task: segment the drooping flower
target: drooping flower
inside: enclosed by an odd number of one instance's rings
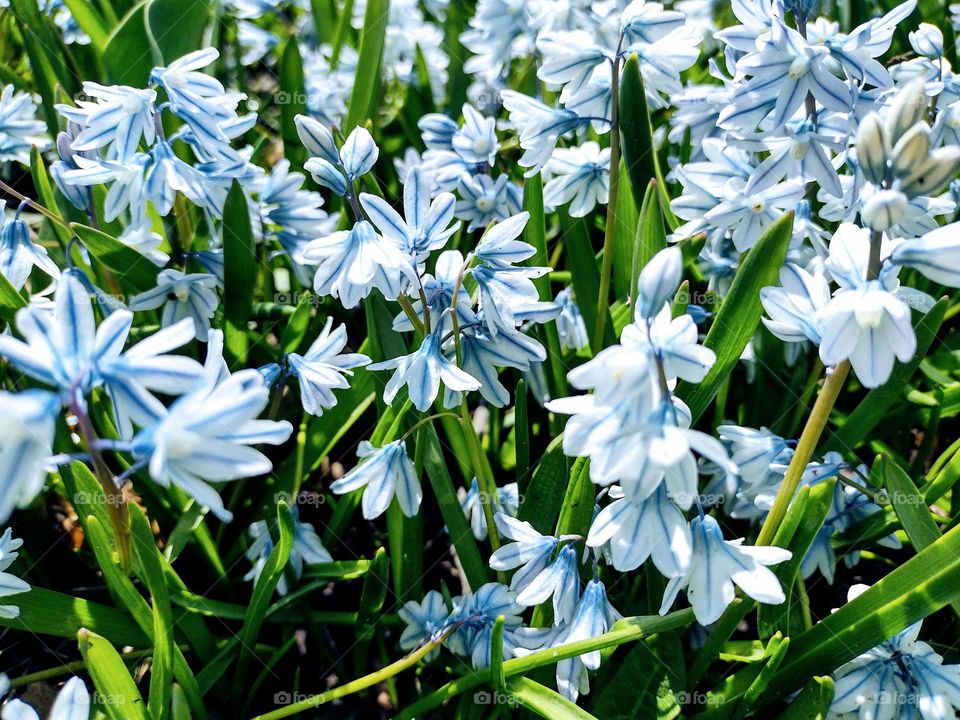
[[[365,488],[361,505],[364,518],[369,520],[383,515],[395,496],[403,514],[410,518],[417,514],[422,498],[422,489],[414,466],[407,453],[405,440],[399,439],[377,448],[367,441],[360,442],[357,452],[358,457],[365,460],[331,485],[331,492],[342,494]]]

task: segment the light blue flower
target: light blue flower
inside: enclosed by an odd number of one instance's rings
[[[408,258],[395,242],[378,234],[370,223],[362,221],[355,224],[350,231],[339,231],[313,241],[307,245],[303,252],[303,257],[307,262],[318,265],[314,279],[314,289],[321,296],[331,295],[339,299],[345,308],[353,308],[376,287],[389,300],[395,300],[408,282],[414,279],[414,270]]]
[[[60,408],[60,402],[56,395],[42,390],[31,389],[16,393],[0,391],[0,403],[5,409],[0,422],[0,500],[0,522],[5,522],[10,516],[14,509],[26,507],[41,492],[46,476],[47,461],[53,453],[52,447],[55,433],[55,425]]]
[[[457,624],[457,628],[447,639],[445,644],[454,652],[460,655],[470,655],[474,669],[489,667],[491,640],[494,624],[499,616],[505,616],[503,657],[507,659],[513,656],[514,651],[518,644],[515,634],[520,628],[522,621],[521,615],[523,608],[517,603],[515,594],[499,583],[492,582],[481,586],[474,594],[462,598],[451,614],[448,623]]]
[[[469,490],[458,488],[458,496],[461,507],[467,519],[475,538],[480,541],[486,539],[488,532],[481,494],[477,478],[473,477]],[[497,488],[492,499],[492,508],[495,514],[500,513],[510,517],[515,517],[519,509],[519,491],[517,482],[512,482]]]
[[[661,615],[669,611],[680,590],[684,588],[698,622],[705,626],[716,622],[733,599],[735,583],[751,598],[767,605],[784,603],[785,595],[775,574],[766,567],[787,561],[793,556],[789,551],[773,546],[742,546],[742,540],[726,541],[716,520],[707,515],[693,519],[691,526],[693,541],[693,555],[688,573],[684,576],[672,578],[666,589],[660,611]]]
[[[42,122],[35,119],[36,103],[32,96],[25,92],[18,92],[13,85],[5,85],[0,96],[0,162],[16,161],[24,165],[29,165],[31,148],[35,146],[43,149],[50,143],[46,135],[46,125]]]
[[[77,100],[77,107],[66,105],[58,105],[57,110],[68,119],[79,124],[83,128],[72,141],[72,150],[79,152],[93,151],[109,146],[112,158],[124,161],[136,152],[142,138],[148,146],[153,144],[156,138],[155,106],[156,92],[151,89],[138,89],[126,86],[107,86],[88,81],[83,83],[83,93],[95,100]]]
[[[278,444],[285,442],[293,430],[289,422],[256,419],[269,402],[269,392],[256,369],[245,369],[233,374],[228,374],[222,354],[223,338],[221,331],[212,329],[209,334],[206,360],[201,379],[191,390],[174,401],[157,423],[141,430],[133,439],[131,449],[138,462],[147,462],[151,479],[164,488],[174,484],[226,523],[233,516],[224,506],[215,486],[239,478],[264,475],[272,469],[271,460],[251,446],[259,443]]]
[[[891,252],[890,261],[897,265],[911,267],[935,282],[951,287],[960,287],[960,224],[954,223],[936,229],[918,238],[897,243]]]
[[[329,129],[317,120],[305,115],[298,114],[295,118],[295,123],[299,137],[302,143],[312,155],[323,159],[332,165],[340,163],[340,157],[332,134]]]
[[[420,278],[432,319],[435,323],[439,317],[439,331],[443,337],[452,330],[452,312],[445,312],[454,307],[453,297],[455,289],[459,286],[456,303],[458,320],[461,328],[475,321],[475,317],[470,296],[460,279],[461,274],[466,271],[465,260],[459,250],[448,250],[439,254],[436,259],[433,274],[423,273]],[[392,327],[395,331],[402,332],[413,331],[413,326],[406,313],[401,312],[394,319]],[[415,314],[422,322],[424,318],[422,302],[417,294],[412,303]]]
[[[0,230],[0,272],[18,292],[23,288],[34,266],[35,266],[54,279],[60,278],[60,271],[58,267],[48,255],[46,248],[33,242],[26,222],[19,218],[25,202],[18,207],[15,217],[4,224]],[[2,215],[4,204],[0,200],[0,215]],[[4,217],[0,217],[1,224]]]
[[[197,377],[196,362],[188,358],[163,354],[188,341],[193,335],[192,327],[186,325],[176,326],[147,338],[124,355],[122,351],[132,323],[132,313],[123,309],[110,314],[97,329],[90,294],[78,271],[67,270],[57,287],[53,312],[37,306],[29,306],[18,311],[16,325],[25,342],[8,335],[0,335],[0,354],[27,375],[58,390],[62,401],[69,404],[79,401],[100,383],[105,383],[108,393],[116,394],[115,407],[120,417],[149,418],[154,416],[161,404],[144,389],[153,388],[162,392],[182,392],[182,384]]]
[[[398,617],[406,624],[398,642],[401,649],[410,651],[439,637],[445,629],[450,614],[440,592],[432,590],[426,593],[422,602],[408,601],[398,611]],[[439,647],[426,656],[427,661],[433,660],[439,652]]]
[[[569,644],[593,638],[608,632],[616,621],[623,617],[608,601],[604,584],[595,578],[587,583],[573,619],[567,628],[558,635],[554,645]],[[592,651],[582,655],[562,660],[557,664],[556,679],[559,692],[574,702],[580,693],[586,693],[589,687],[585,669],[598,670],[601,660],[601,651]]]
[[[481,166],[490,166],[494,164],[499,147],[496,134],[496,118],[483,116],[471,104],[463,104],[462,109],[464,124],[450,137],[449,146],[466,163]],[[434,144],[439,144],[443,141],[435,135],[432,139]],[[425,132],[425,145],[427,132]],[[420,125],[422,131],[424,125]]]
[[[285,359],[289,372],[298,378],[301,402],[305,412],[321,417],[324,410],[335,406],[338,402],[333,389],[345,389],[350,386],[346,376],[352,375],[351,368],[364,366],[370,362],[370,358],[360,353],[342,353],[347,343],[346,327],[341,325],[331,333],[333,318],[329,316],[323,329],[304,355],[293,353],[286,354]]]
[[[566,288],[558,293],[554,301],[560,308],[560,313],[556,319],[557,328],[562,348],[570,350],[577,351],[589,344],[589,338],[584,320],[575,299],[571,288]]]
[[[404,182],[404,217],[401,217],[383,198],[362,192],[358,200],[370,219],[384,237],[392,241],[416,263],[423,263],[432,251],[442,248],[461,225],[454,222],[455,198],[451,193],[440,193],[431,200],[429,179],[419,167],[414,167],[408,173]]]
[[[471,177],[461,176],[457,187],[461,199],[456,202],[456,217],[469,222],[468,233],[485,226],[496,220],[503,220],[519,212],[522,195],[518,187],[512,183],[505,173],[493,180],[489,175],[478,175]]]
[[[422,498],[422,489],[414,466],[407,453],[405,441],[399,438],[378,449],[365,440],[360,443],[357,453],[358,457],[366,460],[330,485],[335,494],[343,494],[364,488],[361,505],[364,518],[369,520],[383,515],[395,496],[404,515],[411,518],[417,514]]]
[[[139,294],[130,299],[129,308],[135,311],[153,310],[163,306],[161,325],[168,327],[185,318],[192,318],[197,338],[206,343],[211,321],[220,302],[216,294],[217,281],[213,275],[202,273],[185,274],[178,270],[171,268],[160,272],[157,277],[157,287]]]
[[[765,326],[777,337],[786,342],[801,342],[808,340],[816,344],[820,343],[822,330],[820,320],[820,313],[830,300],[830,289],[825,274],[819,270],[811,273],[792,263],[788,263],[779,271],[780,287],[765,287],[761,289],[760,297],[768,317],[762,318]]]
[[[90,714],[91,700],[85,685],[81,678],[74,676],[69,679],[59,691],[50,708],[47,720],[87,720]],[[12,699],[3,704],[0,715],[5,720],[41,720],[40,716],[34,708],[19,699]]]
[[[586,542],[588,547],[603,548],[613,567],[624,572],[637,569],[649,556],[661,574],[669,578],[685,575],[689,568],[692,556],[692,539],[688,523],[674,503],[669,500],[665,488],[661,487],[649,497],[637,502],[615,487],[611,489],[611,497],[619,497],[597,514],[592,523]]]
[[[5,597],[30,591],[30,585],[21,579],[6,571],[18,556],[17,550],[23,545],[22,539],[13,539],[11,528],[7,528],[0,538],[0,597]],[[18,617],[20,613],[19,607],[12,605],[0,605],[0,617],[10,619]]]
[[[530,177],[536,174],[549,160],[560,136],[572,131],[585,123],[576,112],[565,109],[555,109],[521,93],[505,89],[501,94],[501,101],[509,113],[511,122],[519,131],[521,148],[525,151],[518,164],[528,168],[524,175]]]
[[[370,365],[369,369],[373,371],[391,369],[396,369],[385,387],[383,397],[385,403],[391,404],[401,387],[407,386],[409,398],[416,408],[422,412],[427,410],[433,403],[439,392],[441,381],[448,390],[455,392],[465,392],[479,389],[481,384],[446,357],[441,346],[441,338],[436,330],[427,334],[419,348],[407,355]]]
[[[498,379],[499,368],[510,367],[526,372],[530,371],[532,366],[546,360],[546,350],[539,341],[518,331],[499,329],[495,335],[490,334],[483,324],[482,313],[475,324],[463,330],[461,337],[461,368],[480,382],[480,393],[485,400],[496,407],[503,407],[510,402],[510,391]],[[452,405],[454,393],[447,388],[445,404]]]
[[[150,155],[138,152],[122,160],[100,159],[92,160],[80,155],[75,155],[72,159],[77,168],[65,170],[60,174],[61,182],[84,187],[111,183],[104,202],[104,219],[109,222],[115,220],[125,210],[129,210],[135,221],[145,217],[147,200],[145,174],[151,163]]]
[[[609,191],[609,178],[610,152],[609,148],[601,149],[598,143],[589,140],[578,147],[556,149],[547,165],[551,178],[544,187],[543,192],[544,203],[549,207],[557,208],[570,202],[569,211],[570,217],[584,217],[598,205],[607,203]]]

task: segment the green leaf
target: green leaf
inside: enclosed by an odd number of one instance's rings
[[[27,302],[20,294],[10,283],[4,275],[0,274],[0,317],[5,323],[9,324],[13,323],[18,310],[26,306]]]
[[[943,321],[948,305],[947,299],[942,297],[926,314],[922,315],[914,327],[917,348],[913,358],[905,364],[897,362],[887,382],[869,392],[855,409],[847,416],[839,427],[824,442],[824,452],[832,450],[846,451],[857,446],[886,416],[893,404],[903,396],[905,386],[925,357],[932,344]]]
[[[282,353],[297,352],[303,344],[309,329],[312,312],[317,299],[310,291],[305,291],[300,294],[296,309],[287,322],[282,335],[280,344]]]
[[[243,690],[249,665],[252,660],[253,651],[269,605],[281,577],[288,562],[293,543],[294,529],[294,521],[290,510],[285,502],[278,502],[277,507],[277,523],[279,536],[260,574],[253,591],[239,636],[240,642],[240,654],[234,684],[234,697],[243,697]]]
[[[764,652],[767,659],[759,673],[747,689],[740,702],[738,710],[735,714],[735,718],[741,718],[748,714],[758,700],[763,694],[773,675],[783,662],[789,648],[790,638],[783,638],[781,634],[777,633],[770,640]]]
[[[525,180],[523,190],[523,209],[529,213],[530,217],[524,229],[524,241],[535,248],[536,252],[527,262],[534,266],[549,266],[549,258],[546,240],[545,215],[543,200],[543,178],[538,174]],[[550,390],[554,397],[561,397],[567,394],[566,372],[563,362],[563,354],[559,338],[556,321],[553,320],[539,327],[539,332],[544,338],[551,372],[548,378]],[[553,301],[548,274],[533,280],[541,301]]]
[[[67,63],[67,54],[63,44],[53,26],[52,20],[40,12],[40,8],[35,0],[11,0],[9,6],[18,21],[18,26],[25,39],[29,36],[32,45],[45,59],[63,90],[69,96],[75,95],[79,89],[79,81],[71,70]],[[31,62],[35,59],[31,55]],[[33,67],[35,74],[37,69]]]
[[[238,182],[234,180],[226,199],[223,214],[224,308],[224,351],[231,368],[245,367],[249,344],[248,329],[247,325],[251,310],[253,290],[256,282],[258,264],[246,195]]]
[[[557,525],[557,536],[573,534],[586,536],[592,521],[596,496],[596,490],[590,478],[589,469],[589,458],[579,457],[574,461],[569,480],[563,500],[561,512]]]
[[[490,579],[490,572],[481,555],[475,538],[467,522],[460,504],[442,452],[440,442],[436,432],[431,425],[426,425],[420,431],[424,437],[423,462],[425,470],[443,519],[470,588],[476,590]]]
[[[141,292],[155,287],[158,269],[150,260],[131,247],[126,245],[115,238],[97,229],[76,223],[71,223],[71,227],[89,253],[115,275],[122,282],[126,283],[136,291]]]
[[[362,125],[375,115],[384,45],[389,14],[389,0],[367,0],[363,26],[360,35],[359,51],[354,84],[349,103],[347,117],[342,130],[347,133],[357,126]]]
[[[104,49],[109,38],[109,30],[106,22],[90,0],[63,0],[73,19],[82,31],[88,35],[94,48],[100,51]]]
[[[832,702],[834,694],[834,680],[829,676],[819,676],[811,679],[800,693],[790,703],[781,714],[781,720],[826,720],[829,708]]]
[[[175,60],[189,53],[204,47],[206,30],[211,17],[211,10],[215,0],[150,0],[146,15],[146,25],[149,36],[159,55],[162,65],[168,65]]]
[[[684,382],[678,386],[676,394],[689,405],[694,423],[706,409],[725,379],[733,369],[758,327],[762,313],[760,291],[764,286],[776,285],[791,237],[794,214],[789,212],[768,226],[751,250],[742,259],[729,291],[716,315],[703,345],[714,351],[717,360],[700,384]]]
[[[510,680],[507,686],[509,699],[549,720],[595,720],[595,717],[558,693],[526,677],[517,677]]]
[[[21,612],[17,618],[0,618],[0,626],[34,634],[74,639],[81,628],[87,628],[111,639],[115,644],[125,646],[144,647],[150,644],[147,636],[127,614],[113,607],[39,587],[34,587],[26,593],[4,597],[4,604],[18,606]]]
[[[639,275],[644,266],[661,250],[665,249],[667,245],[666,237],[660,203],[657,197],[656,180],[651,179],[646,188],[640,209],[633,246],[629,292],[628,296],[632,301],[637,295],[637,291]]]
[[[812,676],[828,674],[843,664],[942,608],[960,595],[957,579],[960,568],[960,527],[957,527],[893,570],[862,594],[822,620],[807,631],[793,639],[790,656],[770,683],[766,697],[780,696],[797,689]]]
[[[284,155],[294,168],[302,168],[306,155],[306,151],[298,136],[295,120],[296,115],[305,113],[306,90],[303,66],[297,37],[293,36],[287,42],[281,55],[279,71],[279,92],[275,102],[280,105],[281,127],[281,136],[283,141]]]
[[[670,200],[657,154],[646,96],[637,55],[633,54],[625,62],[620,75],[620,107],[619,118],[622,141],[621,145],[623,158],[629,177],[635,205],[642,208],[645,192],[651,180],[655,180],[657,189],[660,196],[661,210],[669,226],[674,229],[678,224],[670,209]]]
[[[639,206],[635,200],[633,193],[623,192],[618,194],[618,200],[616,210],[616,225],[614,234],[612,271],[614,292],[615,296],[621,298],[626,297],[630,291],[633,262],[635,238],[638,234]],[[629,181],[627,175],[625,164],[621,161],[619,168],[619,187],[625,189]]]
[[[107,639],[85,628],[78,631],[77,636],[80,651],[90,676],[100,697],[105,699],[102,706],[108,717],[114,720],[149,720],[149,716],[136,685],[119,654]]]
[[[663,633],[643,640],[623,656],[615,655],[602,665],[595,682],[596,698],[590,708],[596,716],[605,720],[634,720],[641,717],[655,718],[659,720],[672,720],[680,715],[681,709],[676,696],[683,692],[686,684],[684,675],[685,663],[683,646],[677,633]]]
[[[600,274],[586,222],[583,218],[571,218],[564,208],[560,213],[565,245],[564,249],[568,268],[571,273],[571,279],[575,296],[586,326],[590,330],[596,326],[597,308],[597,301],[600,291]],[[608,317],[604,330],[604,346],[614,344],[615,340],[612,321],[607,308]]]
[[[103,53],[103,59],[108,78],[112,83],[128,85],[135,87],[146,87],[150,73],[159,58],[159,54],[147,31],[147,20],[146,16],[149,0],[144,0],[133,7],[124,17],[111,34]]]
[[[569,464],[562,447],[563,436],[552,439],[543,456],[534,469],[529,483],[522,497],[522,501],[518,514],[518,519],[529,522],[539,533],[550,534],[559,516],[569,475]]]
[[[54,212],[58,212],[58,206],[55,194],[48,175],[42,154],[37,146],[31,146],[31,174],[38,197],[41,205]],[[58,223],[45,219],[59,240],[63,248],[66,248],[73,235]]]
[[[357,639],[354,648],[354,666],[357,673],[362,673],[369,643],[374,638],[377,626],[389,587],[389,559],[384,548],[380,547],[375,554],[369,570],[364,579],[358,607],[357,622]]]
[[[923,495],[919,491],[911,478],[896,462],[889,458],[884,458],[882,462],[886,492],[891,501],[895,512],[915,549],[919,552],[941,537],[940,531],[932,517]]]
[[[160,556],[147,518],[135,503],[131,503],[130,508],[132,530],[136,557],[142,570],[146,585],[151,595],[153,620],[153,649],[148,707],[153,720],[166,720],[170,715],[173,651],[173,637],[174,621]]]

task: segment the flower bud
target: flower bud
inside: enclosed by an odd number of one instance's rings
[[[955,176],[960,165],[960,147],[954,146],[947,146],[931,152],[924,161],[899,181],[899,189],[909,197],[915,197],[919,195],[928,195],[937,191],[947,182]]]
[[[930,129],[923,121],[912,126],[898,141],[891,152],[891,161],[893,177],[901,178],[909,174],[918,167],[926,160],[930,147],[929,139]]]
[[[667,302],[671,300],[680,282],[682,271],[682,254],[679,248],[675,246],[671,246],[657,253],[647,264],[640,273],[638,284],[638,295],[636,299],[635,317],[647,319],[656,316]]]
[[[886,175],[886,161],[889,150],[889,142],[884,125],[876,113],[869,113],[860,124],[857,133],[857,160],[866,179],[876,185],[882,185]]]
[[[885,231],[900,221],[908,205],[907,197],[902,193],[896,190],[880,190],[872,195],[864,204],[861,210],[861,218],[865,226],[873,230]]]
[[[937,26],[927,23],[921,23],[916,31],[909,33],[908,38],[912,47],[917,54],[932,59],[938,59],[943,56],[944,50],[944,40],[942,32]]]
[[[891,142],[895,142],[910,128],[922,119],[927,106],[927,101],[923,79],[917,79],[912,81],[904,88],[897,93],[891,105],[887,119],[887,130]]]
[[[307,116],[298,114],[295,118],[296,129],[301,142],[313,156],[321,158],[334,165],[339,164],[339,155],[331,132],[321,123],[315,119]]]

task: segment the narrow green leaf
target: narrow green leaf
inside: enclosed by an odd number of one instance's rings
[[[839,666],[942,608],[957,598],[957,575],[960,570],[960,527],[957,527],[889,573],[862,594],[822,620],[807,631],[793,639],[790,656],[771,682],[765,697],[770,698],[796,690],[810,677],[830,673]]]
[[[570,474],[569,480],[563,500],[561,512],[557,525],[557,536],[573,534],[586,536],[592,520],[596,496],[596,489],[590,479],[589,470],[589,458],[579,457],[574,462]]]
[[[356,673],[361,674],[365,665],[368,645],[375,635],[380,614],[389,588],[389,559],[385,550],[382,546],[377,551],[371,564],[369,572],[365,575],[358,606],[357,621],[357,639],[354,648],[354,665]]]
[[[279,83],[280,91],[276,97],[276,104],[280,104],[281,130],[285,158],[289,160],[294,169],[301,169],[306,158],[306,150],[299,139],[295,121],[295,117],[306,112],[306,95],[304,71],[297,37],[293,36],[286,42],[281,57],[279,71]]]
[[[667,245],[666,236],[660,204],[657,197],[656,180],[651,179],[646,188],[640,209],[633,246],[630,279],[630,287],[628,296],[632,302],[636,298],[639,275],[644,266],[661,250],[665,249]]]
[[[558,693],[526,677],[517,677],[511,679],[508,684],[509,698],[526,708],[549,720],[595,720],[594,716]]]
[[[0,274],[0,318],[7,324],[13,323],[18,310],[26,306],[27,302],[20,294],[10,283],[4,275]]]
[[[380,74],[389,13],[389,0],[367,0],[363,27],[360,33],[359,51],[354,84],[349,103],[347,117],[342,130],[347,133],[357,126],[362,125],[372,118],[376,110],[377,95],[380,83]]]
[[[133,7],[112,31],[103,53],[103,59],[108,78],[112,83],[128,85],[134,87],[146,87],[150,72],[160,59],[159,54],[147,31],[147,11],[150,0],[144,0]]]
[[[40,204],[54,212],[58,212],[58,206],[55,195],[43,158],[42,154],[37,146],[31,146],[31,174]],[[44,221],[51,227],[61,244],[64,249],[72,238],[71,234],[59,224],[48,219]]]
[[[534,468],[529,484],[522,495],[522,500],[518,515],[518,519],[528,522],[541,533],[550,534],[559,516],[569,475],[569,467],[567,459],[563,452],[561,436],[553,439],[541,459]]]
[[[80,628],[87,628],[109,638],[113,643],[123,646],[146,647],[149,643],[147,636],[127,614],[113,607],[39,587],[34,587],[26,593],[4,597],[4,604],[17,606],[21,610],[17,618],[0,618],[0,626],[39,635],[47,635],[63,638],[75,638]]]
[[[94,48],[100,52],[104,49],[109,38],[109,29],[104,19],[97,10],[93,3],[88,0],[63,0],[73,19],[82,31],[88,35]]]
[[[247,324],[251,309],[253,290],[256,280],[258,265],[246,196],[240,184],[234,179],[226,200],[223,213],[224,309],[224,351],[231,368],[245,367],[249,344]]]
[[[84,246],[94,258],[110,271],[122,282],[127,284],[134,290],[139,292],[155,288],[158,268],[147,258],[131,247],[126,245],[110,235],[91,227],[72,222],[71,227]]]
[[[619,298],[627,297],[630,291],[635,239],[638,233],[639,207],[632,192],[623,192],[618,195],[616,211],[616,224],[614,236],[612,272],[614,292],[615,296]],[[620,187],[626,189],[629,181],[627,175],[625,163],[621,161],[619,168],[620,177],[619,179]]]
[[[501,615],[496,618],[491,636],[490,645],[490,650],[491,660],[490,669],[491,685],[496,691],[501,692],[506,691],[506,680],[503,668],[503,650],[505,617]]]
[[[265,564],[255,585],[239,636],[240,640],[240,654],[234,684],[234,697],[243,697],[243,690],[254,647],[272,597],[287,565],[292,547],[294,531],[294,521],[288,505],[280,501],[277,505],[277,515],[278,537],[276,543]]]
[[[436,432],[430,424],[420,429],[424,436],[423,461],[425,470],[443,519],[470,588],[476,590],[490,579],[490,572],[481,555],[475,538],[467,522],[460,504],[442,452],[440,442]]]
[[[523,194],[523,209],[529,213],[530,217],[524,229],[524,241],[533,246],[537,252],[527,261],[530,265],[543,267],[549,265],[549,257],[546,239],[545,214],[543,199],[543,184],[541,176],[538,174],[524,181]],[[563,362],[563,355],[555,320],[539,326],[539,331],[544,338],[551,372],[548,378],[550,390],[554,397],[561,397],[567,394],[566,372]],[[545,275],[534,280],[541,301],[553,301],[549,277]]]
[[[716,315],[703,345],[715,352],[716,361],[702,382],[698,384],[683,382],[678,386],[676,394],[689,405],[694,423],[706,409],[724,380],[733,369],[758,327],[762,313],[760,290],[766,286],[775,285],[791,238],[794,214],[789,212],[768,226],[753,247],[742,259],[729,291]]]
[[[923,495],[919,491],[911,478],[896,462],[889,458],[884,458],[882,462],[884,473],[886,493],[892,504],[895,512],[915,549],[919,552],[941,537],[939,530],[931,515]]]
[[[642,207],[645,192],[651,180],[655,180],[664,217],[671,229],[676,228],[678,224],[670,208],[670,200],[657,154],[646,96],[637,56],[633,54],[625,62],[620,74],[620,124],[623,158],[630,180],[630,184],[636,206]]]
[[[96,689],[100,696],[109,700],[101,704],[108,717],[114,720],[151,720],[135,683],[119,654],[107,639],[84,628],[77,633],[80,652]]]
[[[166,720],[170,715],[173,651],[173,637],[174,621],[160,557],[147,518],[134,502],[130,509],[135,555],[143,572],[145,583],[151,595],[153,620],[153,650],[148,708],[153,720]]]
[[[10,0],[9,6],[18,20],[18,26],[25,38],[29,36],[34,46],[42,53],[64,91],[70,97],[79,91],[79,81],[68,66],[65,48],[53,26],[51,18],[40,12],[40,7],[35,0]]]
[[[282,335],[280,345],[283,353],[297,352],[303,344],[309,329],[312,313],[317,298],[308,291],[304,291],[300,296],[295,310],[287,322]]]
[[[585,220],[581,218],[571,218],[565,209],[560,211],[565,246],[564,250],[574,292],[586,326],[588,330],[596,327],[597,301],[600,291],[600,273]],[[604,329],[604,347],[613,344],[615,339],[612,320],[608,317]],[[606,311],[609,315],[609,306]]]
[[[783,638],[781,634],[777,633],[770,640],[765,650],[767,660],[758,674],[741,699],[738,711],[734,714],[736,718],[741,718],[747,715],[764,692],[774,674],[783,662],[789,648],[790,638]]]
[[[948,305],[947,298],[942,298],[925,314],[918,321],[914,326],[917,347],[913,359],[906,363],[897,362],[887,382],[869,392],[855,409],[844,420],[837,430],[824,440],[824,451],[836,450],[845,451],[858,445],[886,415],[894,403],[903,396],[905,386],[927,354],[943,321]]]

